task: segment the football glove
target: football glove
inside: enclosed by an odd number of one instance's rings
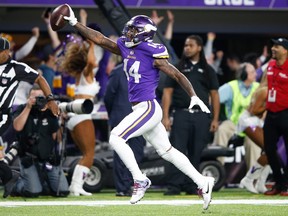
[[[195,105],[198,105],[200,108],[202,112],[210,113],[210,110],[208,108],[200,98],[196,96],[192,96],[191,98],[190,105],[188,109],[191,110],[192,110]]]
[[[65,5],[67,5],[69,9],[70,14],[69,18],[68,16],[64,16],[63,18],[68,21],[71,26],[72,26],[76,25],[78,21],[77,22],[77,18],[76,18],[74,13],[70,6],[67,4]]]

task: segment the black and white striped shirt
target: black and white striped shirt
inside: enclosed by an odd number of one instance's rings
[[[1,64],[0,65],[0,109],[6,109],[11,108],[17,92],[17,88],[19,84],[20,81],[25,81],[30,83],[34,83],[34,82],[38,76],[38,72],[26,64],[25,63],[14,61],[16,60],[10,60],[5,63]]]

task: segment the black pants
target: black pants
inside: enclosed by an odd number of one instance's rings
[[[1,179],[3,184],[5,185],[12,177],[12,172],[9,166],[2,161],[1,160],[0,169],[0,179]],[[9,127],[12,121],[12,119],[10,115],[6,114],[1,114],[0,119],[0,136],[2,136]]]
[[[10,181],[12,178],[12,172],[10,168],[4,161],[0,161],[0,179],[2,182],[4,186],[8,181]]]
[[[201,112],[191,113],[186,110],[176,110],[173,117],[174,117],[170,136],[171,144],[177,149],[187,156],[190,161],[198,171],[200,163],[202,151],[207,145],[209,141],[209,137],[210,133],[209,131],[211,119],[209,114]],[[191,179],[186,176],[176,168],[173,164],[169,164],[167,172],[167,184],[168,188],[175,191],[179,191],[183,190],[190,193],[196,190],[196,186]]]
[[[277,144],[279,140],[280,137],[283,136],[284,141],[286,149],[286,156],[288,156],[288,109],[283,111],[275,113],[271,112],[268,111],[265,121],[264,128],[264,146],[266,154],[268,158],[269,163],[273,172],[273,176],[277,186],[282,187],[287,187],[288,179],[284,177],[286,176],[281,172],[281,170],[283,168],[287,175],[287,167],[282,167],[281,163],[280,160],[279,156],[277,152]]]

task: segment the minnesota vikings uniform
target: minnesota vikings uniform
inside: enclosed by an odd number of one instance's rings
[[[159,69],[155,68],[153,65],[155,58],[169,58],[167,50],[164,45],[150,42],[142,42],[138,45],[132,48],[127,48],[120,37],[117,42],[118,46],[120,49],[124,64],[123,67],[127,77],[128,83],[129,100],[133,105],[133,112],[127,116],[120,122],[118,126],[113,129],[111,133],[115,134],[126,141],[132,137],[143,135],[147,141],[151,143],[155,147],[158,152],[159,148],[167,150],[170,146],[165,129],[161,122],[162,118],[162,110],[156,99],[155,91],[159,80]],[[165,146],[159,147],[160,143]]]
[[[187,157],[174,148],[173,149],[165,128],[161,122],[162,118],[162,109],[155,98],[156,98],[155,92],[159,79],[159,69],[153,66],[154,60],[158,58],[169,58],[166,47],[161,44],[157,44],[150,42],[143,42],[131,48],[127,48],[121,38],[118,38],[117,44],[120,49],[124,64],[123,68],[127,76],[128,82],[129,101],[133,104],[132,108],[133,112],[126,116],[111,132],[109,141],[112,146],[131,173],[134,179],[139,179],[143,178],[143,174],[139,168],[136,168],[137,164],[136,160],[132,157],[133,153],[127,144],[123,145],[128,139],[142,135],[156,150],[159,155],[164,159],[172,163],[179,169],[188,176],[202,189],[206,183],[204,177],[192,165]]]
[[[180,170],[192,179],[198,185],[199,193],[204,200],[203,209],[207,210],[211,200],[211,195],[214,184],[214,178],[204,176],[195,169],[187,157],[172,146],[169,141],[165,128],[161,122],[162,118],[162,110],[156,99],[155,91],[159,80],[159,69],[153,66],[155,59],[160,58],[167,59],[169,56],[165,45],[152,43],[152,40],[157,30],[155,23],[147,16],[143,15],[139,15],[131,18],[126,24],[122,32],[123,36],[117,40],[117,45],[123,59],[124,64],[123,68],[127,76],[128,84],[129,100],[132,104],[133,112],[124,118],[110,133],[109,143],[132,174],[134,181],[134,189],[129,203],[134,204],[142,199],[146,190],[151,186],[151,181],[140,170],[131,148],[127,145],[126,141],[130,138],[143,135],[146,140],[153,145],[159,155],[164,159],[171,162]],[[70,6],[66,4],[69,8],[70,13],[69,17],[63,17],[68,21],[71,26],[75,26],[81,32],[91,33],[92,30],[83,26],[77,24],[77,20]],[[208,109],[198,97],[191,97],[191,104],[204,105],[203,109]],[[102,38],[101,41],[105,41],[109,43],[108,39]]]

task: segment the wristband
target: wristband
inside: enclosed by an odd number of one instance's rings
[[[49,94],[46,98],[47,102],[51,102],[49,101],[55,100],[53,94]]]

